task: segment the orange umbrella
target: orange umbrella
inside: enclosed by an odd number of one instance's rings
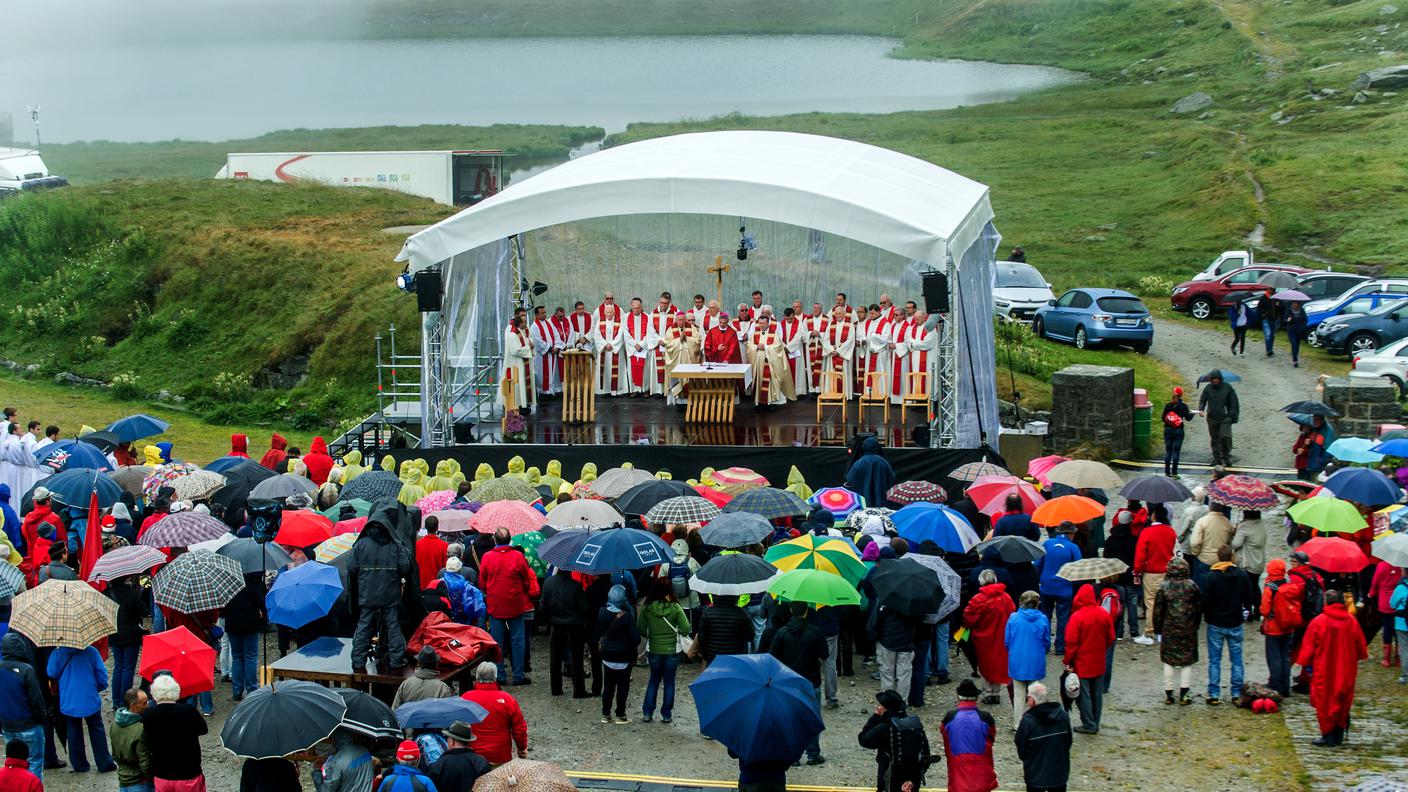
[[[1064,522],[1082,523],[1105,515],[1105,507],[1093,499],[1077,495],[1067,495],[1052,499],[1038,507],[1031,516],[1034,523],[1047,526],[1056,525]]]

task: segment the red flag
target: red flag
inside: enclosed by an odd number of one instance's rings
[[[98,494],[95,487],[91,496],[88,511],[86,532],[83,542],[80,564],[80,579],[87,580],[93,567],[102,555],[101,512],[99,504]]]

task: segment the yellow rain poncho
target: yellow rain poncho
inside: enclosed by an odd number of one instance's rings
[[[720,485],[713,478],[713,473],[715,472],[715,468],[711,467],[707,467],[701,470],[699,480],[702,485],[716,488]]]
[[[596,463],[588,462],[583,465],[578,479],[579,483],[589,483],[595,480],[598,476]]]
[[[507,479],[515,479],[526,482],[527,478],[525,472],[525,461],[522,456],[516,455],[509,460],[507,470],[503,477]]]
[[[380,462],[380,468],[384,471],[394,473],[396,472],[396,461],[391,455],[383,456]]]
[[[812,496],[813,491],[806,483],[803,476],[797,467],[794,464],[790,469],[787,480],[786,490],[795,494],[800,498],[805,501]]]
[[[454,485],[454,489],[457,493],[459,485],[463,483],[466,479],[462,471],[461,466],[457,460],[447,460],[451,467],[451,479]]]
[[[428,462],[423,458],[418,458],[414,460],[415,465],[427,479],[430,477],[431,469]]]
[[[98,430],[86,424],[82,424],[80,428],[78,435],[80,437],[84,435],[90,434]]]
[[[435,473],[436,475],[429,480],[426,485],[427,492],[446,491],[453,491],[455,486],[451,476],[452,471],[448,460],[442,460],[436,464]]]
[[[362,455],[360,451],[352,450],[342,457],[343,466],[342,481],[344,485],[368,470],[366,466],[362,465]]]
[[[425,480],[423,473],[417,468],[412,467],[397,497],[399,502],[408,506],[414,505],[417,501],[426,496],[427,492],[424,486]]]
[[[408,481],[412,471],[420,471],[414,460],[408,459],[400,463],[398,476],[403,482]]]
[[[477,488],[487,481],[492,480],[495,476],[492,466],[487,463],[481,462],[476,468],[471,487],[471,491]]]
[[[655,477],[660,480],[672,480],[672,473],[667,470],[663,470],[656,471]]]
[[[541,483],[550,486],[553,492],[559,492],[564,481],[562,478],[562,466],[559,460],[548,460],[545,471],[541,478]]]
[[[143,451],[144,463],[146,467],[155,468],[160,467],[163,463],[160,449],[153,445],[148,445],[143,447]]]
[[[539,470],[536,466],[527,468],[526,474],[527,482],[536,488],[538,486],[542,483],[542,478]]]

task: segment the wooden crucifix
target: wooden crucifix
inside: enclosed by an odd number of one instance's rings
[[[724,304],[722,298],[722,292],[723,274],[730,271],[730,266],[724,262],[723,255],[717,256],[713,265],[707,268],[707,272],[715,275],[716,279],[717,296],[718,304],[722,307]]]

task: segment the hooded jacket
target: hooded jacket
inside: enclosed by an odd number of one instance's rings
[[[118,767],[118,779],[120,787],[134,786],[151,781],[152,774],[151,760],[141,716],[130,712],[125,708],[121,708],[116,711],[111,736],[111,753]]]
[[[520,480],[526,483],[528,480],[526,474],[526,463],[522,456],[516,455],[508,461],[506,471],[503,478]]]
[[[12,493],[9,485],[5,483],[0,483],[0,521],[3,525],[3,531],[12,548],[22,554],[26,552],[27,548],[25,535],[22,529],[23,522],[15,512],[10,504]]]
[[[963,610],[963,623],[969,628],[981,675],[989,683],[1005,684],[1011,680],[1008,673],[1009,658],[1005,640],[1005,633],[1009,619],[1014,611],[1014,606],[1004,584],[999,582],[982,586]]]
[[[528,727],[517,700],[510,694],[504,691],[495,682],[475,683],[474,689],[461,695],[462,699],[478,704],[488,711],[488,717],[473,726],[473,732],[476,738],[473,745],[476,752],[495,765],[506,763],[513,758],[513,747],[523,752],[528,750]]]
[[[410,575],[411,555],[393,539],[390,528],[396,524],[397,511],[395,507],[383,505],[372,513],[351,551],[348,573],[355,603],[358,607],[385,608],[395,607],[401,600],[401,583]]]
[[[1334,728],[1347,728],[1355,691],[1358,663],[1367,658],[1367,647],[1363,632],[1343,603],[1326,604],[1323,612],[1312,619],[1306,630],[1296,661],[1300,665],[1313,668],[1310,697],[1323,735]]]
[[[481,557],[479,577],[482,591],[485,596],[488,615],[498,619],[513,619],[534,608],[533,601],[540,593],[538,581],[522,552],[508,545],[495,546]]]
[[[1029,682],[1046,678],[1046,657],[1050,642],[1050,621],[1038,608],[1027,608],[1017,610],[1009,616],[1004,633],[1004,639],[1008,660],[1008,676],[1012,679]]]
[[[398,501],[407,506],[414,506],[416,502],[425,497],[427,493],[424,486],[425,476],[419,468],[411,467],[405,474],[402,486],[397,496]]]
[[[371,789],[374,777],[372,757],[368,749],[357,743],[351,732],[339,727],[332,735],[334,750],[324,763],[321,771],[313,771],[314,786],[317,792],[364,792]]]
[[[1018,727],[1015,739],[1017,752],[1023,764],[1024,781],[1028,788],[1062,788],[1067,785],[1070,772],[1070,752],[1072,744],[1072,733],[1069,717],[1057,701],[1046,701],[1026,711]]]
[[[544,473],[540,476],[540,483],[550,487],[552,492],[556,493],[564,482],[562,478],[562,466],[559,460],[554,459],[547,462]]]
[[[300,458],[307,467],[309,480],[320,487],[327,482],[328,476],[335,463],[333,459],[328,453],[328,446],[323,437],[319,436],[313,438],[308,452]]]
[[[101,692],[108,688],[109,678],[102,659],[96,648],[90,646],[81,650],[60,646],[50,655],[46,670],[49,677],[58,680],[60,712],[68,717],[83,718],[101,711]]]
[[[228,455],[248,459],[249,457],[247,450],[248,446],[248,442],[247,435],[239,433],[231,434],[231,450]]]
[[[1232,385],[1224,380],[1217,384],[1208,383],[1204,388],[1199,399],[1199,409],[1204,411],[1208,421],[1219,422],[1237,423],[1239,419],[1239,403],[1237,394]],[[1213,374],[1221,376],[1221,371],[1214,370]]]
[[[476,489],[484,483],[494,478],[494,472],[492,467],[487,463],[482,462],[477,465],[471,487],[471,491]]]
[[[456,486],[452,479],[452,464],[450,460],[442,460],[436,463],[435,476],[427,482],[425,488],[428,492],[447,491],[455,491]]]
[[[788,668],[805,678],[815,687],[821,687],[821,668],[828,655],[828,644],[821,632],[806,619],[793,617],[774,635],[768,652]]]
[[[287,439],[276,433],[271,435],[271,447],[260,459],[259,464],[278,473],[284,472],[284,464],[287,458]]]
[[[803,475],[796,465],[792,465],[789,471],[785,489],[796,495],[804,501],[812,497],[813,491],[807,484]]]
[[[369,469],[362,464],[362,455],[360,451],[354,449],[348,452],[342,457],[343,467],[343,473],[342,482],[344,486],[349,482]]]
[[[1073,598],[1072,611],[1066,628],[1065,643],[1065,663],[1082,679],[1101,677],[1105,674],[1107,650],[1116,639],[1113,620],[1108,612],[1097,604],[1093,586],[1087,584],[1081,586]]]
[[[860,456],[852,463],[845,476],[846,486],[863,497],[866,505],[877,507],[887,503],[886,493],[895,484],[895,473],[889,462],[883,457],[879,441],[873,437],[868,437],[862,442]]]
[[[1189,564],[1180,557],[1169,562],[1165,579],[1155,595],[1152,623],[1156,634],[1161,636],[1160,661],[1168,665],[1178,667],[1193,665],[1199,661],[1199,631],[1202,615],[1202,596],[1197,586],[1189,578]]]
[[[47,722],[47,708],[27,644],[18,633],[10,632],[0,639],[0,729],[7,731],[26,731]]]

